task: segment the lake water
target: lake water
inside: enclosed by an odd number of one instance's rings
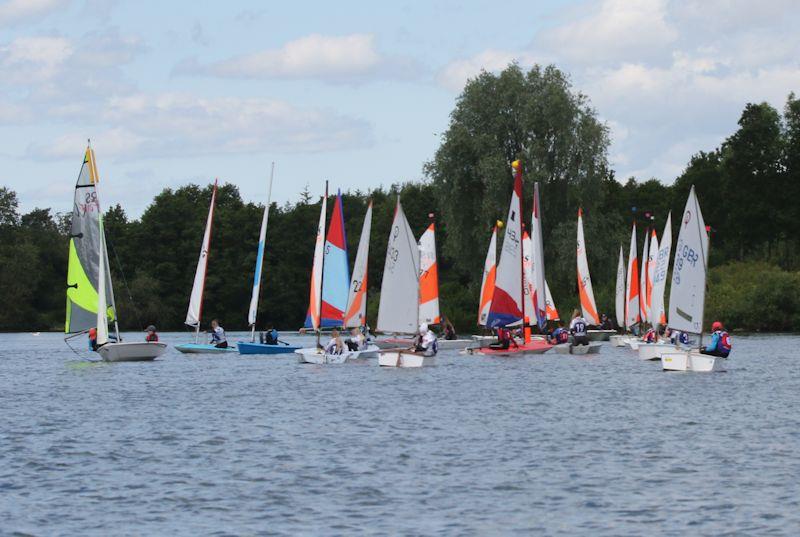
[[[83,356],[74,355],[57,334],[0,334],[0,535],[331,535],[354,534],[393,535],[716,535],[725,534],[796,535],[800,534],[800,375],[797,336],[737,336],[726,374],[663,373],[657,363],[639,361],[631,351],[605,346],[595,358],[547,355],[510,359],[471,357],[441,352],[436,366],[417,370],[386,370],[374,364],[326,366],[298,365],[293,357],[187,356],[171,350],[155,363],[89,363],[83,337],[75,343]],[[161,334],[167,343],[189,342],[187,334]]]

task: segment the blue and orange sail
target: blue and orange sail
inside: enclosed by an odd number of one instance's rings
[[[322,288],[321,327],[344,327],[344,316],[347,306],[350,283],[343,208],[341,193],[338,192],[334,206],[325,243],[323,266],[323,283]]]

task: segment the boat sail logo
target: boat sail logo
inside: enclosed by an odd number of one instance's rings
[[[691,218],[691,211],[687,210],[685,214],[684,220],[684,224],[688,224],[690,222]]]

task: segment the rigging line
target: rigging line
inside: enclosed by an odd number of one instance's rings
[[[106,233],[106,241],[110,246],[116,262],[120,274],[122,278],[123,284],[126,290],[131,303],[134,314],[141,329],[145,326],[142,321],[141,313],[134,299],[126,277],[112,240],[110,240],[108,230],[104,230]],[[115,314],[118,318],[118,315],[115,311]]]

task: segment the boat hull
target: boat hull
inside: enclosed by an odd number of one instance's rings
[[[612,346],[617,347],[627,347],[627,341],[629,336],[623,335],[611,335],[609,339]]]
[[[616,331],[611,329],[606,330],[587,330],[588,337],[590,341],[609,341],[610,337],[616,334]]]
[[[476,349],[467,349],[467,351],[473,354],[481,354],[489,356],[519,356],[531,354],[543,354],[554,346],[542,340],[533,340],[526,344],[521,344],[517,347],[512,346],[507,349],[494,349],[490,347],[484,347]]]
[[[678,350],[675,345],[668,343],[641,343],[638,347],[638,352],[640,360],[649,361],[660,360],[662,355],[665,353],[674,352]]]
[[[428,356],[410,351],[404,350],[381,350],[378,354],[378,362],[380,366],[385,367],[416,368],[433,365],[435,362],[435,355]]]
[[[175,349],[182,353],[189,354],[224,354],[237,352],[237,349],[233,347],[222,348],[218,348],[213,345],[207,344],[191,344],[185,344],[175,345]]]
[[[297,356],[299,363],[305,363],[321,365],[328,364],[341,364],[350,360],[367,359],[378,357],[378,347],[374,345],[368,345],[366,349],[358,351],[348,351],[338,354],[325,353],[322,349],[314,348],[301,348],[294,351]]]
[[[570,354],[575,355],[598,354],[602,345],[598,342],[594,342],[587,345],[575,345],[568,343],[559,344],[554,346],[556,353],[565,355]]]
[[[290,354],[302,348],[298,346],[284,345],[273,345],[251,342],[238,342],[237,345],[238,352],[243,355],[275,355]]]
[[[690,351],[677,351],[665,353],[661,356],[662,369],[666,371],[717,372],[725,371],[725,358],[718,357],[701,354],[699,351],[692,350]]]
[[[118,343],[109,343],[100,347],[97,351],[104,360],[110,362],[120,362],[151,361],[160,356],[166,351],[167,347],[166,343],[152,342],[120,342]]]

